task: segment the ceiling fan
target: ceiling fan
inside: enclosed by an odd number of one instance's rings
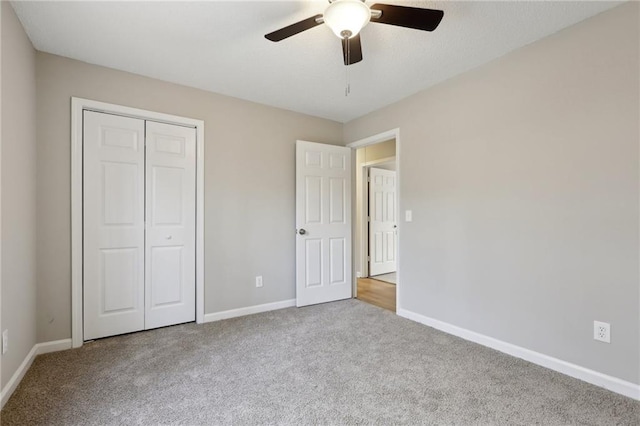
[[[432,31],[436,29],[442,19],[444,12],[440,10],[427,9],[383,4],[366,5],[363,0],[329,0],[329,5],[323,14],[319,14],[280,29],[265,35],[266,39],[277,42],[324,23],[341,39],[342,45],[344,64],[349,65],[362,61],[362,50],[359,32],[369,22],[386,24],[426,31]]]

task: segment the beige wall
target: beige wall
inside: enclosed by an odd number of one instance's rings
[[[639,5],[631,1],[465,74],[345,125],[345,141],[350,142],[397,127],[400,131],[401,210],[413,210],[413,223],[400,223],[400,306],[405,309],[636,383],[640,383],[639,204]],[[593,341],[593,320],[611,322],[611,345]]]
[[[101,67],[43,53],[37,53],[38,125],[38,341],[48,341],[70,337],[70,100],[74,96],[205,120],[205,138],[205,312],[210,313],[295,298],[294,228],[295,139],[340,144],[342,139],[342,124]],[[256,275],[264,276],[264,288],[255,288]]]
[[[3,330],[9,330],[9,351],[1,357],[1,387],[5,386],[36,342],[36,149],[36,129],[35,52],[9,2],[2,1],[1,51],[2,121],[1,190],[1,209],[2,257],[1,273],[2,287],[1,321]]]
[[[367,163],[368,162],[380,160],[396,156],[396,146],[395,139],[390,140],[378,143],[361,148],[357,149],[357,159],[361,162]]]

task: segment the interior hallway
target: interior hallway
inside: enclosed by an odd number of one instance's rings
[[[391,284],[386,282],[370,278],[358,278],[357,291],[357,299],[391,311],[396,313],[396,285]]]

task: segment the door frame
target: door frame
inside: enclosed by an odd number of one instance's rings
[[[83,341],[83,198],[82,194],[83,180],[83,111],[87,110],[176,125],[196,128],[196,324],[204,323],[204,162],[204,121],[195,119],[172,115],[80,98],[72,96],[71,101],[71,243],[72,247],[71,266],[71,296],[72,348],[82,347]]]
[[[396,163],[396,211],[398,216],[397,231],[396,270],[396,312],[400,311],[401,307],[400,302],[401,283],[400,264],[400,245],[402,225],[400,206],[400,187],[401,177],[400,156],[401,152],[400,147],[400,128],[394,128],[353,142],[345,145],[353,150],[386,141],[391,139],[395,139],[396,145],[395,159]],[[356,257],[352,256],[352,263],[353,287],[352,291],[353,297],[357,297],[357,282],[355,261]],[[373,164],[364,164],[359,170],[355,170],[358,167],[353,167],[354,173],[365,173],[367,167]],[[360,231],[368,233],[368,229],[364,230],[366,224],[366,216],[362,223],[363,230]],[[365,254],[362,248],[362,237],[357,243],[361,246],[361,257]],[[356,217],[355,206],[354,202],[352,216]],[[356,162],[356,155],[352,155],[352,162]],[[353,228],[353,237],[355,240],[355,228]],[[354,186],[356,180],[354,178]],[[368,264],[366,267],[368,272]]]

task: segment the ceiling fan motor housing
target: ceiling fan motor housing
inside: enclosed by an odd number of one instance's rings
[[[371,9],[361,0],[334,0],[326,9],[323,16],[324,21],[339,38],[351,38],[357,35],[360,31],[371,19]]]

